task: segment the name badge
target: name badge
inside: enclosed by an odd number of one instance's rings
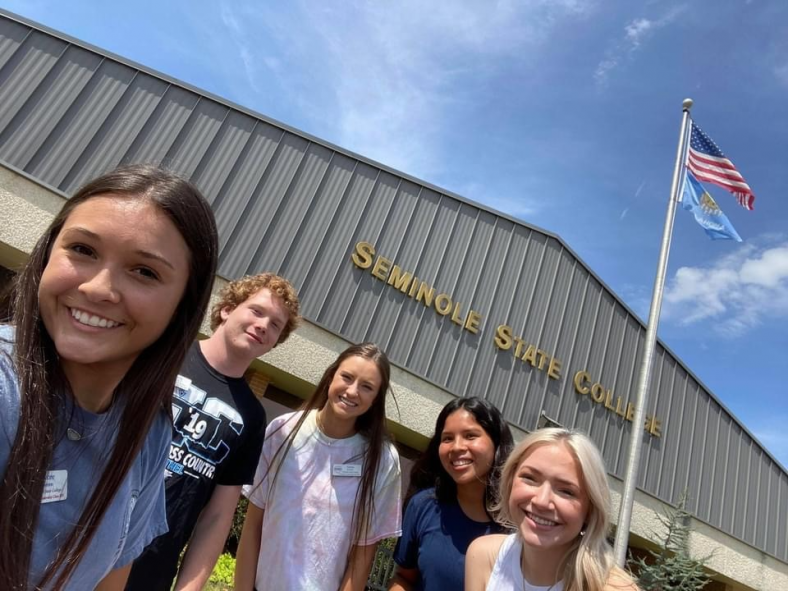
[[[48,503],[66,500],[67,496],[67,470],[54,470],[47,472],[42,500],[42,503]]]
[[[362,473],[362,466],[359,464],[339,464],[333,466],[333,476],[342,477],[360,477]]]

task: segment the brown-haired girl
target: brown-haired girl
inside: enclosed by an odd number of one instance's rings
[[[207,203],[191,184],[156,167],[139,165],[115,170],[88,183],[67,201],[36,245],[16,281],[11,325],[0,328],[0,559],[0,590],[122,588],[132,561],[154,537],[165,531],[163,468],[172,432],[168,416],[174,380],[204,315],[216,266],[217,242],[214,218]]]
[[[399,454],[386,436],[385,395],[389,388],[390,365],[385,355],[375,344],[365,343],[347,348],[324,373],[313,395],[300,411],[278,417],[269,424],[255,485],[244,490],[250,501],[237,556],[235,589],[264,591],[286,589],[364,590],[378,542],[401,533]]]

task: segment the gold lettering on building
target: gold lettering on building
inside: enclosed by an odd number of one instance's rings
[[[418,278],[411,272],[403,269],[390,259],[380,255],[376,256],[375,246],[367,242],[358,242],[351,254],[351,260],[358,268],[369,271],[372,276],[429,308],[433,308],[436,313],[442,316],[449,316],[451,322],[474,334],[478,334],[482,320],[481,313],[467,308],[460,302],[454,300],[450,294],[439,292],[425,281]]]
[[[557,380],[561,377],[560,373],[562,364],[560,360],[552,356],[547,352],[540,349],[535,345],[528,343],[519,336],[513,336],[513,329],[507,325],[498,325],[494,338],[494,343],[497,348],[501,350],[509,350],[515,344],[513,353],[515,357],[541,371],[546,371],[549,378]]]
[[[478,334],[482,324],[482,315],[453,298],[451,294],[439,291],[432,285],[396,264],[392,260],[377,254],[374,244],[362,241],[356,244],[350,259],[356,267],[369,272],[372,276],[438,314],[448,318],[452,323],[473,334]],[[537,344],[527,342],[523,337],[515,335],[511,325],[501,324],[496,327],[493,337],[493,346],[502,351],[511,351],[515,358],[546,374],[551,380],[560,380],[562,376],[562,361],[549,352],[539,348]],[[635,407],[633,403],[615,395],[613,389],[608,389],[599,381],[594,380],[588,371],[580,370],[574,374],[573,383],[576,393],[588,397],[607,411],[629,422],[634,422]],[[649,414],[645,419],[644,429],[653,436],[662,437],[663,420]]]
[[[582,370],[575,373],[573,380],[575,391],[581,395],[589,395],[593,402],[601,405],[608,411],[622,417],[627,421],[633,422],[635,409],[633,403],[625,401],[619,396],[614,399],[614,393],[612,389],[606,389],[601,382],[594,382],[588,372]],[[645,420],[644,429],[653,436],[661,437],[662,421],[654,416],[648,415]]]

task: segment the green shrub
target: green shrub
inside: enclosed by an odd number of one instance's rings
[[[662,535],[655,535],[656,539],[661,539],[661,547],[658,552],[650,551],[648,559],[641,557],[630,561],[630,567],[636,573],[639,586],[645,591],[700,591],[710,580],[703,565],[710,557],[693,558],[689,553],[690,515],[686,510],[687,494],[686,489],[681,495],[676,509],[665,508],[663,513],[657,516],[663,527]]]
[[[234,582],[234,577],[236,562],[235,558],[225,553],[220,556],[209,579],[209,582],[220,585],[229,585],[231,589]]]

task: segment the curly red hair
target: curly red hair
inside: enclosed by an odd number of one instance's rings
[[[300,323],[300,302],[296,290],[288,280],[272,273],[263,273],[252,276],[245,276],[240,279],[230,282],[220,293],[219,300],[212,308],[210,320],[211,329],[215,331],[222,322],[221,313],[225,308],[233,309],[237,306],[262,289],[267,289],[283,302],[289,313],[287,322],[280,335],[277,345],[283,343]]]

